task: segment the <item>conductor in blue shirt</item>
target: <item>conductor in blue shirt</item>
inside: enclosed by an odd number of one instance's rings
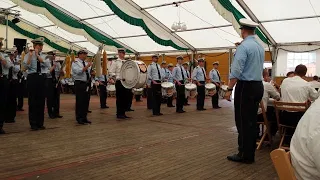
[[[237,83],[235,91],[234,107],[235,111],[235,120],[238,133],[238,153],[227,157],[227,160],[249,164],[255,162],[256,136],[256,128],[258,107],[263,95],[264,89],[262,81],[263,64],[265,56],[264,49],[260,43],[256,39],[254,35],[255,29],[259,24],[247,19],[240,19],[241,28],[241,33],[243,40],[237,48],[231,68],[230,78],[228,87],[228,91],[225,96],[226,99],[230,101],[230,96],[234,86]]]
[[[31,128],[33,131],[45,129],[44,124],[44,117],[45,99],[45,95],[44,91],[45,85],[45,75],[41,71],[41,67],[45,66],[44,64],[46,56],[42,52],[44,40],[43,36],[38,38],[32,41],[33,45],[33,50],[30,50],[28,54],[24,57],[24,64],[28,71],[27,82],[28,95],[29,113],[29,120]]]

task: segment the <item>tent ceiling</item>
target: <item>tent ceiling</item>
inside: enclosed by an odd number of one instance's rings
[[[176,34],[197,49],[210,49],[233,46],[235,42],[241,41],[241,39],[229,22],[227,21],[216,12],[209,0],[163,0],[159,1],[153,0],[131,0],[167,27],[171,29],[172,24],[179,21],[178,14],[179,12],[181,22],[185,22],[188,28],[187,31],[171,32]],[[320,0],[271,0],[267,1],[263,0],[243,0],[252,12],[262,24],[276,43],[283,43],[306,42],[320,41]],[[81,21],[86,23],[106,34],[116,41],[120,42],[138,52],[143,53],[157,51],[174,51],[175,49],[169,46],[162,46],[152,40],[141,27],[131,25],[116,16],[104,1],[98,0],[45,0],[55,4],[58,8],[62,8],[74,16]],[[20,11],[22,18],[63,39],[81,46],[87,47],[90,51],[95,52],[98,48],[88,41],[86,37],[70,33],[54,25],[45,15],[37,14],[24,10],[19,7],[12,8]],[[11,0],[0,0],[0,8],[9,8],[15,5]],[[236,0],[230,0],[235,7],[247,18],[250,18],[241,7]],[[181,2],[179,8],[171,4],[175,2]]]

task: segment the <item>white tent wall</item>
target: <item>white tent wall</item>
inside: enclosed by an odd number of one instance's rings
[[[33,40],[29,38],[18,33],[9,27],[8,30],[8,48],[13,48],[14,42],[14,38],[27,39],[27,43],[31,43],[29,44],[32,45],[31,41]],[[2,25],[0,25],[0,34],[1,34],[4,39],[6,35],[6,26]],[[46,44],[45,43],[43,51],[48,51],[55,50],[49,46]],[[3,48],[5,48],[5,41],[4,44]]]

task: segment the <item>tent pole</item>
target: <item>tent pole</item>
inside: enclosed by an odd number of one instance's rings
[[[8,49],[8,20],[9,16],[7,13],[6,18],[6,49]]]

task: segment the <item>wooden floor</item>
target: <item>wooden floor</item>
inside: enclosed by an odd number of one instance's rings
[[[74,115],[74,95],[61,95],[61,113],[65,118],[52,120],[47,118],[47,113],[45,120],[46,130],[33,132],[29,130],[27,111],[17,113],[16,124],[5,124],[4,128],[8,134],[0,136],[0,179],[64,179],[68,180],[75,179],[110,179],[114,180],[145,179],[191,179],[236,180],[245,179],[260,180],[265,179],[269,180],[277,179],[269,154],[271,149],[266,147],[256,152],[256,163],[248,165],[226,161],[226,156],[237,152],[237,136],[234,124],[232,103],[221,101],[222,109],[218,110],[210,109],[210,102],[208,98],[206,104],[207,111],[199,112],[195,110],[195,100],[190,100],[191,106],[184,108],[188,113],[176,114],[175,109],[162,106],[162,111],[165,115],[161,117],[151,117],[152,112],[146,109],[146,101],[132,104],[135,111],[127,114],[133,119],[120,122],[115,119],[115,99],[109,97],[108,102],[110,109],[100,110],[98,96],[92,96],[90,108],[93,112],[87,117],[94,123],[90,125],[76,125]]]

